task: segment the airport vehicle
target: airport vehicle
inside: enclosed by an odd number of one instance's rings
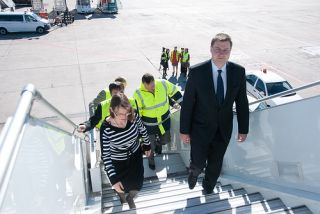
[[[262,69],[261,71],[257,70],[258,71],[247,71],[246,76],[247,85],[247,89],[248,93],[254,97],[254,98],[259,99],[292,89],[292,87],[288,81],[287,81],[279,75],[273,72],[266,69]],[[266,101],[267,106],[269,107],[286,103],[302,99],[297,93],[292,93],[287,95],[286,95],[269,100]]]
[[[118,9],[117,0],[101,0],[99,5],[99,9],[104,13],[116,13],[114,14],[118,13]]]
[[[82,13],[84,14],[93,13],[95,9],[93,6],[93,1],[91,0],[77,0],[77,4],[76,7],[77,13]]]
[[[48,20],[42,18],[32,12],[1,12],[0,15],[0,34],[3,35],[7,34],[9,32],[36,32],[40,34],[42,34],[46,31],[50,29],[50,25]]]

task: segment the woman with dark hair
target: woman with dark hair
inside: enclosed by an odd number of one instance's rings
[[[121,203],[128,203],[130,208],[136,208],[133,199],[142,187],[144,177],[143,158],[143,151],[147,157],[150,156],[151,150],[150,144],[146,129],[142,123],[140,117],[135,113],[130,104],[128,99],[124,94],[120,93],[113,96],[111,100],[110,109],[110,117],[105,118],[100,130],[100,141],[102,145],[102,157],[105,167],[106,172],[113,187],[118,194],[120,198]],[[141,147],[138,139],[139,134],[143,139]]]

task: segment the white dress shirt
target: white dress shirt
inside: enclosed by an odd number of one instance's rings
[[[222,70],[221,75],[223,81],[224,89],[224,98],[226,94],[227,84],[227,79],[226,64],[220,69],[214,64],[212,60],[211,59],[212,69],[213,77],[214,89],[216,93],[217,91],[217,83],[218,73],[219,75],[218,70]]]

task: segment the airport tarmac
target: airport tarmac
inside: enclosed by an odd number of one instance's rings
[[[249,0],[202,0],[198,1],[186,0],[182,1],[174,0],[121,0],[121,8],[118,15],[94,14],[90,20],[81,15],[73,24],[66,27],[56,28],[47,34],[39,35],[31,33],[15,34],[0,36],[0,107],[0,127],[14,112],[19,99],[22,88],[29,83],[33,83],[43,96],[57,108],[77,123],[88,119],[88,105],[91,100],[116,77],[123,76],[128,80],[127,95],[131,96],[140,83],[141,76],[148,72],[160,77],[159,66],[161,50],[163,46],[171,49],[175,46],[188,48],[191,56],[191,65],[201,62],[210,58],[209,48],[211,39],[216,33],[225,32],[231,35],[234,44],[230,60],[243,65],[248,69],[259,69],[266,67],[275,71],[288,80],[295,88],[320,79],[320,1],[316,0],[293,1],[285,0],[271,0],[267,1]],[[33,113],[39,117],[46,117],[54,115],[40,107],[35,106]],[[320,93],[320,86],[302,93],[303,97]],[[172,71],[170,66],[169,77]]]

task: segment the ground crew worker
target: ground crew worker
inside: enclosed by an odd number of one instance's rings
[[[108,87],[99,92],[99,93],[95,99],[89,104],[89,106],[94,108],[95,110],[99,104],[103,101],[106,100],[111,99],[111,97],[112,97],[110,92],[109,87]],[[127,82],[125,78],[121,77],[117,77],[114,81],[114,82],[118,82],[122,83],[123,87],[123,92],[126,86],[127,86]]]
[[[95,127],[100,128],[101,125],[103,120],[110,115],[109,111],[111,99],[107,99],[107,100],[102,101],[97,107],[93,114],[89,119],[89,120],[79,124],[78,131],[80,132],[84,132],[92,130]],[[123,93],[123,87],[122,83],[118,82],[114,82],[109,85],[109,89],[110,93],[112,96],[119,93]],[[137,109],[137,107],[136,103],[134,99],[130,99],[128,98],[132,108]]]
[[[169,66],[170,54],[170,50],[168,49],[166,49],[166,57],[165,64],[166,70],[169,70]],[[167,73],[166,71],[165,73],[166,75],[164,79],[166,79]]]
[[[162,50],[160,59],[160,63],[159,72],[163,66],[165,58],[164,55],[166,52],[166,51],[165,47],[162,47]]]
[[[172,64],[172,70],[173,68],[172,76],[177,75],[178,65],[178,64],[180,60],[180,55],[179,51],[178,51],[176,46],[175,45],[174,50],[171,51],[170,56],[170,60]]]
[[[187,75],[187,71],[189,60],[189,55],[188,50],[189,49],[185,48],[183,54],[182,53],[181,64],[181,74],[184,74],[185,77]]]
[[[178,107],[182,100],[182,96],[177,87],[173,84],[166,80],[155,80],[153,75],[147,73],[143,75],[141,84],[139,89],[134,92],[133,98],[137,101],[139,113],[144,124],[147,130],[151,144],[152,154],[148,158],[149,168],[153,170],[155,169],[154,152],[161,154],[162,150],[162,145],[164,145],[171,141],[170,128],[170,116],[169,101],[168,96],[176,102],[175,106]],[[156,139],[157,135],[160,139],[160,141],[158,144]]]
[[[188,52],[188,48],[185,48],[185,53],[186,57],[185,55],[186,59],[186,76],[188,72],[189,72],[190,62],[190,53]]]
[[[166,79],[168,66],[168,59],[169,49],[167,49],[163,47],[162,50],[160,62],[160,66],[159,71],[161,68],[162,65],[163,74],[162,72],[162,78],[165,79]]]
[[[183,73],[183,68],[184,70],[182,59],[183,61],[184,49],[185,48],[181,48],[180,57],[180,73]]]

